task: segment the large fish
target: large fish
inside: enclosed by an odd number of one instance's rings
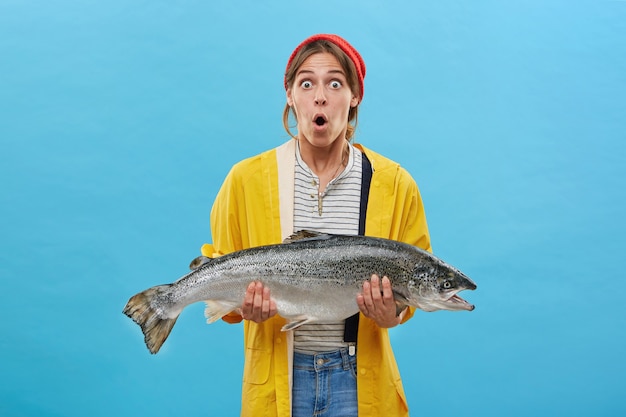
[[[465,289],[475,290],[476,284],[461,272],[428,252],[407,244],[380,238],[320,234],[313,232],[300,232],[280,244],[257,247],[234,252],[214,259],[202,258],[192,263],[193,271],[171,284],[155,286],[133,296],[122,311],[141,326],[150,353],[157,353],[169,334],[182,310],[192,303],[204,301],[208,304],[205,313],[208,324],[241,307],[247,287],[251,281],[260,281],[269,288],[276,303],[278,314],[288,320],[282,330],[292,330],[305,323],[342,320],[358,312],[356,296],[362,289],[362,283],[374,274],[390,278],[395,300],[399,307],[412,306],[426,311],[445,310],[472,310],[475,308],[456,294]]]

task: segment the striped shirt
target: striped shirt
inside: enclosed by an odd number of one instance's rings
[[[349,152],[348,162],[343,172],[334,179],[330,181],[325,190],[318,190],[319,179],[306,164],[302,159],[298,146],[296,152],[295,172],[294,231],[309,230],[318,232],[351,235],[358,235],[362,173],[362,153],[348,142]],[[348,346],[343,340],[345,324],[343,320],[339,322],[328,322],[302,325],[294,331],[294,350],[300,353],[311,354],[334,351]]]

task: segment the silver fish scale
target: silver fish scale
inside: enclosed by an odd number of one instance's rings
[[[205,300],[211,300],[238,308],[243,299],[248,283],[257,280],[270,288],[280,314],[287,318],[308,314],[316,315],[319,320],[339,319],[358,311],[355,298],[365,280],[369,279],[373,273],[389,277],[396,293],[408,295],[407,285],[421,256],[412,246],[386,240],[366,239],[359,237],[332,237],[334,238],[299,241],[293,243],[252,248],[217,258],[180,279],[160,300],[161,307],[167,310],[171,309],[177,313],[188,304]]]

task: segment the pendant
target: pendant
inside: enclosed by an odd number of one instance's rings
[[[318,213],[320,217],[322,216],[323,206],[322,196],[319,192],[318,195]]]

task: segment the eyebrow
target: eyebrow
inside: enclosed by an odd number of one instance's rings
[[[327,74],[340,74],[344,76],[345,77],[347,77],[344,71],[343,70],[339,70],[333,69],[327,72]],[[296,73],[296,77],[304,73],[305,74],[313,74],[314,72],[315,71],[304,69],[302,70],[300,70]]]

